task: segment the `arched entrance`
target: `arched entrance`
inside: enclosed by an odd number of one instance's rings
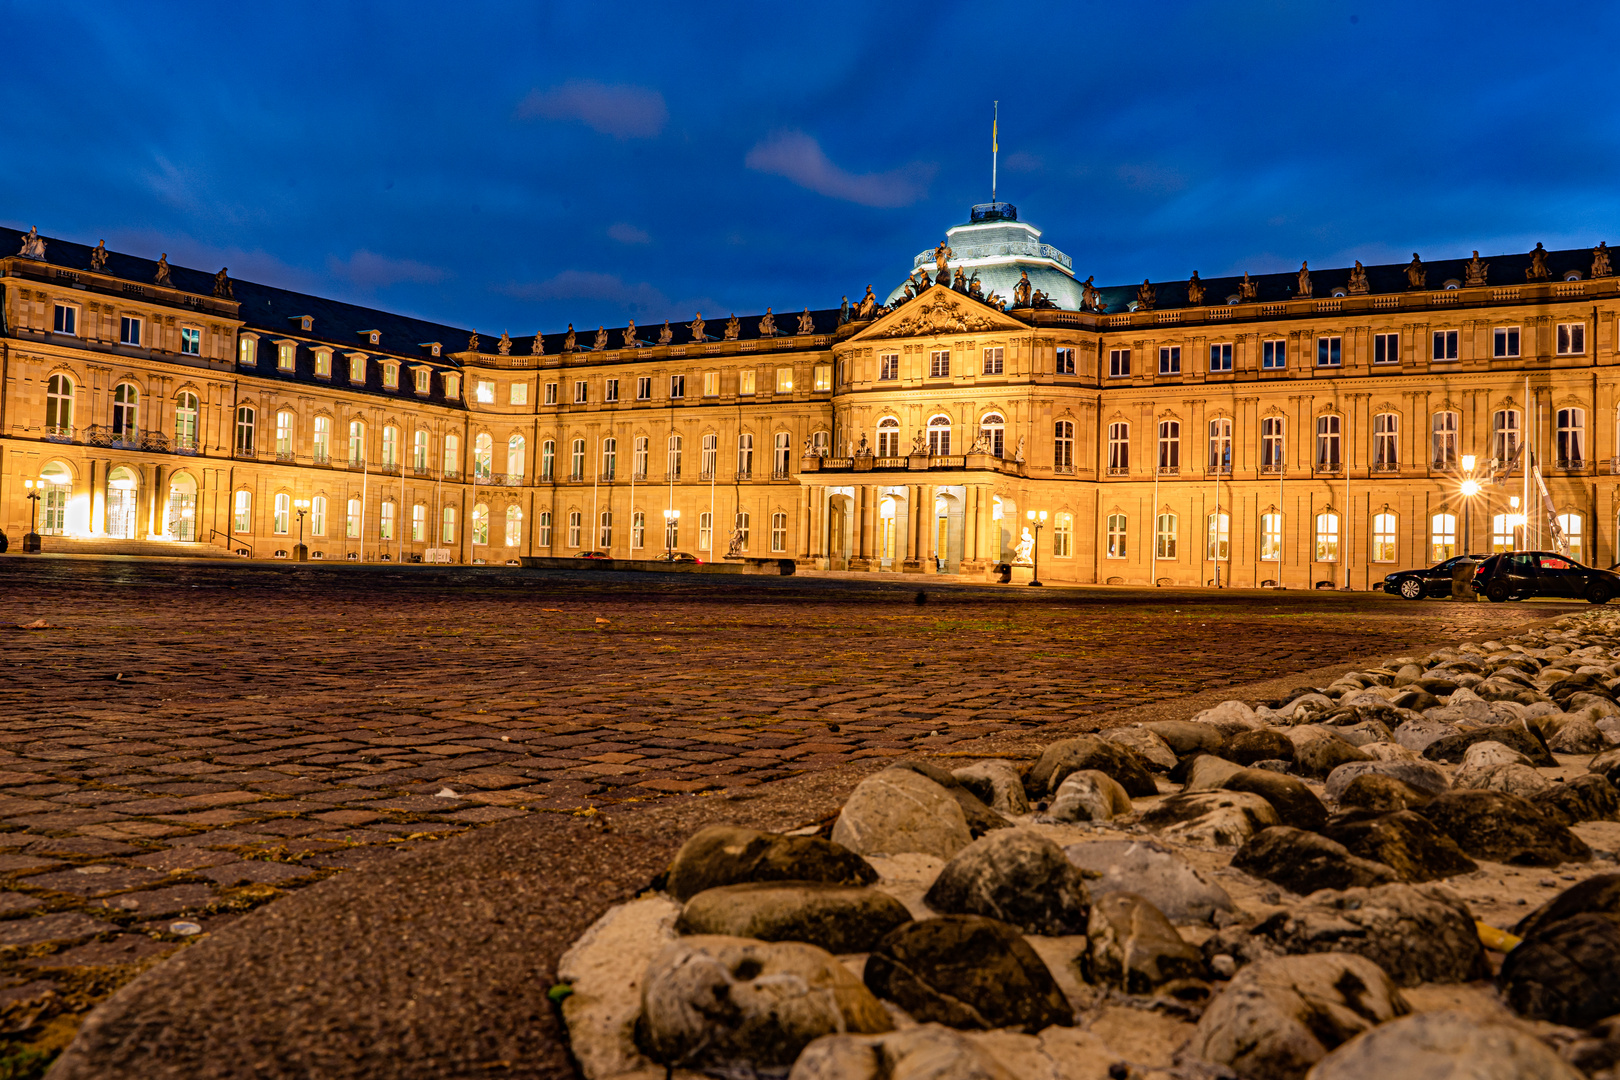
[[[852,496],[846,494],[831,494],[828,500],[826,549],[829,570],[848,570],[853,548],[854,513]]]
[[[963,500],[952,490],[943,490],[936,493],[933,508],[933,543],[937,572],[955,574],[960,572],[964,549],[965,523]]]
[[[67,518],[72,489],[72,475],[62,462],[51,462],[41,470],[40,477],[44,487],[40,508],[39,533],[45,535],[63,535],[67,530]]]
[[[1016,505],[1010,498],[998,495],[993,497],[992,514],[992,549],[989,555],[997,562],[1012,562],[1021,531]]]
[[[900,556],[897,524],[901,519],[902,512],[900,499],[893,494],[881,496],[878,508],[878,529],[877,544],[880,569],[887,571],[897,569],[896,563]]]
[[[119,466],[109,473],[108,478],[106,530],[109,537],[120,539],[135,539],[138,496],[138,478],[134,470],[126,466]]]
[[[196,514],[198,487],[194,478],[189,473],[179,472],[171,478],[164,521],[164,534],[167,539],[193,543],[196,539]]]

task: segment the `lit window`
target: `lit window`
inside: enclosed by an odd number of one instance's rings
[[[1125,559],[1127,554],[1127,520],[1124,514],[1109,514],[1106,520],[1106,557],[1113,559]]]
[[[474,546],[487,546],[489,541],[489,521],[490,513],[487,504],[479,503],[474,506],[471,517],[471,541]]]
[[[1208,515],[1208,532],[1206,554],[1206,559],[1214,561],[1227,561],[1230,557],[1230,515],[1225,511]]]
[[[369,459],[366,450],[366,428],[363,422],[357,420],[350,423],[348,444],[349,454],[349,462],[351,466],[360,466]]]
[[[606,438],[601,441],[601,452],[602,456],[600,478],[603,482],[610,482],[614,480],[616,475],[617,447],[616,438]]]
[[[456,508],[452,506],[445,506],[442,511],[441,530],[441,546],[452,546],[456,540]]]
[[[61,304],[54,304],[54,329],[56,333],[68,335],[77,335],[77,321],[78,309],[73,306]]]
[[[738,436],[737,473],[739,478],[746,478],[751,476],[754,444],[754,436],[749,433],[744,433]]]
[[[174,444],[178,449],[196,449],[200,408],[198,396],[189,392],[182,392],[176,400],[176,410]]]
[[[347,502],[347,509],[345,521],[345,537],[351,539],[358,538],[361,534],[361,501],[357,498],[350,498]]]
[[[393,467],[399,465],[398,429],[393,426],[385,426],[382,433],[382,466],[387,467]]]
[[[1056,374],[1073,376],[1077,373],[1076,348],[1057,348],[1056,353]]]
[[[478,404],[491,404],[495,403],[496,390],[494,381],[479,379],[475,385],[475,399]]]
[[[712,516],[710,512],[704,511],[699,515],[698,538],[698,550],[712,550]]]
[[[1179,346],[1168,346],[1159,348],[1159,375],[1181,374],[1181,351]]]
[[[1520,356],[1520,327],[1499,327],[1494,329],[1493,336],[1493,356],[1497,358],[1512,358]]]
[[[1210,372],[1224,372],[1233,370],[1233,343],[1219,343],[1210,345]]]
[[[509,548],[521,547],[523,514],[520,507],[511,504],[505,512],[505,546]]]
[[[120,320],[120,344],[134,346],[140,346],[142,342],[142,320],[136,317],[122,316]]]
[[[720,377],[718,371],[711,371],[703,373],[703,397],[717,397],[720,392]]]
[[[330,378],[332,374],[332,352],[327,349],[314,349],[314,369],[316,377],[325,378]],[[286,346],[287,352],[283,370],[292,370],[293,357],[295,346],[290,344]]]
[[[1003,347],[988,347],[983,350],[983,375],[1003,375]]]
[[[746,512],[740,511],[735,514],[735,538],[737,542],[737,550],[744,551],[748,550],[750,545],[750,515]]]
[[[384,501],[380,507],[379,538],[384,541],[390,541],[394,539],[395,512],[395,504],[390,501]]]
[[[1555,519],[1568,545],[1570,557],[1578,561],[1582,559],[1583,519],[1581,515],[1573,513],[1557,514]]]
[[[567,547],[575,549],[581,547],[582,514],[578,511],[571,511],[568,516]]]
[[[1490,515],[1490,554],[1512,551],[1516,548],[1513,523],[1510,515],[1503,513]]]
[[[1560,468],[1573,469],[1583,468],[1585,463],[1585,410],[1580,408],[1565,408],[1557,411],[1556,465]]]
[[[180,352],[185,355],[201,355],[201,329],[189,327],[181,327],[181,345]]]
[[[541,480],[545,482],[552,481],[554,474],[555,442],[551,440],[546,440],[542,442],[541,465]]]
[[[233,532],[240,534],[248,534],[252,532],[251,511],[252,496],[250,491],[244,490],[237,490],[234,496],[232,527]]]
[[[1108,470],[1110,475],[1123,475],[1129,472],[1129,424],[1125,422],[1113,422],[1108,427]]]
[[[668,440],[667,473],[669,478],[679,479],[681,474],[683,441],[680,435],[671,435]]]
[[[381,367],[383,379],[384,388],[395,389],[399,386],[399,370],[398,365],[391,363],[384,363]]]
[[[552,517],[549,511],[540,512],[538,520],[536,542],[537,546],[550,549],[552,542]]]
[[[752,395],[756,394],[757,372],[753,369],[745,369],[739,372],[739,395]]]
[[[1381,333],[1374,335],[1373,344],[1373,364],[1396,364],[1400,362],[1399,333]]]
[[[326,525],[328,502],[326,496],[316,496],[312,501],[310,517],[310,529],[313,536],[322,537],[326,536]]]
[[[1316,516],[1315,562],[1337,562],[1339,550],[1339,516],[1332,512],[1324,512]]]
[[[1342,338],[1338,336],[1318,337],[1317,367],[1341,367],[1341,350]]]
[[[1381,413],[1374,416],[1374,470],[1394,471],[1399,468],[1398,440],[1399,436],[1399,415],[1391,413]]]
[[[1073,515],[1065,513],[1058,513],[1054,520],[1052,539],[1053,553],[1054,557],[1063,558],[1072,557]]]
[[[649,439],[644,436],[634,438],[633,449],[633,468],[635,480],[646,480],[649,463]]]
[[[446,478],[460,475],[461,465],[459,446],[459,436],[452,434],[446,434],[443,441],[443,470]]]
[[[772,513],[771,523],[770,550],[775,553],[785,552],[787,539],[787,514],[780,512]]]
[[[1279,561],[1281,556],[1282,540],[1282,515],[1274,511],[1262,513],[1260,520],[1260,561]]]
[[[322,416],[317,416],[314,421],[312,440],[313,463],[325,466],[329,461],[331,430],[331,418]]]
[[[253,336],[244,335],[239,340],[238,350],[239,354],[239,363],[243,366],[256,366],[257,340]]]
[[[1556,326],[1556,350],[1558,355],[1578,355],[1584,353],[1585,323],[1561,323]]]
[[[641,549],[645,547],[646,516],[644,511],[637,511],[632,514],[631,531],[631,549]]]
[[[1281,339],[1263,341],[1262,346],[1262,370],[1278,370],[1286,367],[1286,341]]]
[[[576,438],[571,443],[571,462],[570,479],[575,482],[583,481],[583,472],[585,460],[585,443],[583,439]]]
[[[487,433],[480,433],[474,437],[473,474],[476,480],[488,481],[492,475],[493,467],[493,437]]]
[[[1110,356],[1109,373],[1110,377],[1128,377],[1131,373],[1131,349],[1110,349]]]
[[[1156,558],[1162,560],[1173,560],[1177,559],[1178,516],[1173,513],[1159,513],[1156,518],[1155,530]]]
[[[789,367],[778,367],[775,373],[775,393],[780,394],[792,393],[793,388],[793,369]]]
[[[1060,420],[1054,424],[1054,468],[1070,470],[1074,464],[1074,425],[1072,421]]]
[[[419,368],[414,371],[414,387],[416,393],[425,395],[431,392],[431,369]]]
[[[1374,562],[1391,563],[1397,561],[1397,529],[1396,514],[1385,512],[1374,515],[1372,557]]]
[[[1433,331],[1432,340],[1433,344],[1432,353],[1432,359],[1437,361],[1458,359],[1459,332],[1455,330]]]
[[[426,506],[420,503],[412,506],[411,538],[412,542],[421,542],[425,539],[426,519]]]
[[[445,373],[443,380],[445,397],[452,400],[457,400],[460,396],[460,376],[456,374]]]
[[[929,373],[931,378],[950,378],[950,350],[933,350],[930,354],[930,368]]]
[[[429,442],[429,435],[427,431],[419,430],[414,433],[412,453],[412,469],[419,473],[425,473],[428,468]]]
[[[1179,421],[1161,421],[1158,426],[1158,468],[1160,473],[1175,475],[1179,470],[1180,428]]]
[[[899,378],[899,355],[890,353],[879,354],[879,380],[894,380]]]
[[[821,364],[814,367],[814,375],[813,390],[819,392],[830,391],[832,387],[832,366],[828,364]]]
[[[515,434],[509,437],[507,451],[506,470],[510,483],[520,483],[522,478],[526,471],[526,442],[523,436]]]

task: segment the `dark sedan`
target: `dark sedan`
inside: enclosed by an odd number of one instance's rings
[[[1539,597],[1582,599],[1594,604],[1604,604],[1620,593],[1620,575],[1608,571],[1585,566],[1566,556],[1551,552],[1510,552],[1491,556],[1479,568],[1472,583],[1474,590],[1483,594],[1492,602]]]
[[[1403,571],[1387,575],[1383,582],[1383,590],[1387,593],[1414,600],[1426,598],[1442,598],[1451,596],[1453,569],[1465,556],[1456,556],[1429,568]],[[1466,556],[1477,564],[1488,557],[1482,555]]]

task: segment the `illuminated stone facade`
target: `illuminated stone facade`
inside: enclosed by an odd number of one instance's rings
[[[506,563],[528,555],[652,557],[669,548],[723,557],[735,539],[743,555],[797,559],[803,567],[978,575],[1011,559],[1029,510],[1047,513],[1038,540],[1040,577],[1054,581],[1374,586],[1383,574],[1439,554],[1551,543],[1538,495],[1523,527],[1526,443],[1541,466],[1564,529],[1584,561],[1606,566],[1616,559],[1616,400],[1612,375],[1620,285],[1607,266],[1607,249],[1112,287],[1087,294],[1064,255],[1034,241],[1002,258],[984,245],[971,249],[1006,306],[986,303],[944,255],[951,285],[918,286],[863,319],[861,307],[510,339],[434,324],[52,239],[1,264],[0,525],[14,545],[30,527],[26,480],[44,481],[38,527],[49,550],[156,550],[153,540],[270,557],[291,553],[302,529],[313,557]],[[1466,515],[1459,462],[1471,454],[1484,487]],[[27,251],[30,237],[0,231],[0,251]],[[1034,297],[1007,285],[1030,267]]]

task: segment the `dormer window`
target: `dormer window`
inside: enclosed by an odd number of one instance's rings
[[[384,388],[397,389],[399,384],[399,366],[392,362],[385,362],[381,364]]]
[[[414,369],[414,378],[415,392],[420,395],[428,395],[431,391],[431,379],[432,369],[427,367],[419,367]]]
[[[330,378],[332,374],[332,350],[325,348],[318,348],[313,350],[315,359],[315,373],[318,378]]]
[[[313,331],[313,317],[308,315],[290,317],[289,321],[296,323],[300,330],[307,333]]]
[[[366,368],[367,356],[362,353],[352,352],[346,354],[349,364],[349,379],[352,384],[363,385],[366,380],[367,372]]]
[[[277,348],[277,370],[289,372],[294,370],[297,343],[290,340],[280,340],[276,342]]]
[[[459,374],[449,373],[444,374],[444,388],[445,398],[453,400],[458,399],[460,395],[460,378]]]
[[[258,335],[244,332],[239,337],[239,365],[246,367],[256,367]]]
[[[430,343],[422,343],[420,347],[428,350],[430,356],[437,357],[441,356],[442,345],[438,342],[432,342]]]
[[[369,344],[377,347],[380,343],[380,330],[370,330],[360,331],[361,336],[365,337]]]

